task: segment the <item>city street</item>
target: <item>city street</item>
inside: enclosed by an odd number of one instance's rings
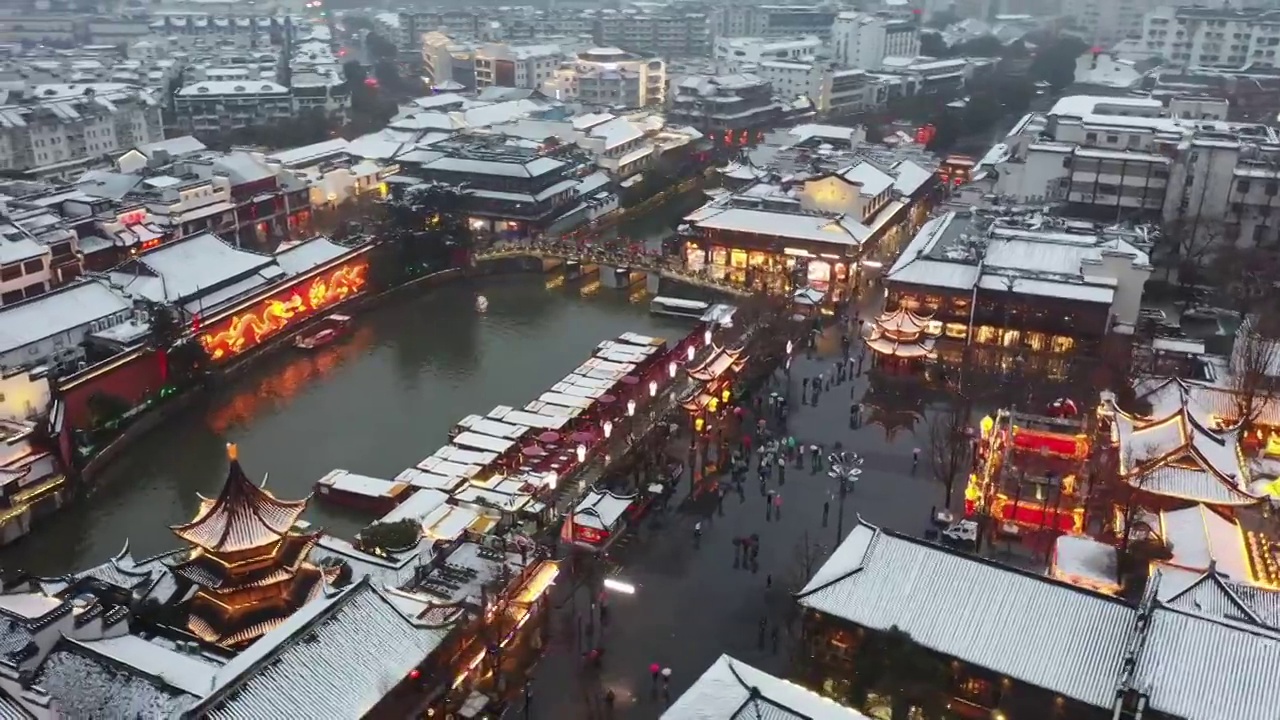
[[[550,647],[534,673],[528,718],[656,718],[666,706],[649,673],[652,663],[671,670],[669,695],[673,700],[722,653],[728,653],[768,671],[785,676],[791,638],[784,626],[779,633],[779,648],[774,652],[773,633],[791,607],[789,594],[804,584],[805,537],[822,555],[810,564],[814,569],[838,541],[839,497],[835,481],[822,472],[812,474],[807,456],[803,471],[790,464],[782,485],[775,470],[768,488],[782,496],[781,520],[766,521],[766,501],[760,492],[754,462],[741,496],[731,489],[719,513],[714,492],[706,494],[653,520],[649,519],[611,553],[610,575],[637,588],[634,595],[608,594],[608,622],[603,633],[604,657],[601,670],[587,669],[582,653],[593,646],[574,628],[588,623],[590,598],[584,587],[573,598],[563,591],[564,605],[556,614]],[[942,503],[943,489],[930,475],[923,459],[917,472],[912,473],[912,448],[927,447],[927,429],[922,422],[889,438],[878,424],[850,430],[850,380],[823,393],[817,407],[798,404],[801,379],[825,371],[829,376],[839,348],[839,329],[827,331],[812,360],[797,350],[791,376],[790,429],[799,443],[823,445],[823,459],[836,442],[865,456],[861,481],[846,499],[844,530],[846,534],[860,516],[873,524],[920,535],[928,525],[930,506]],[[734,537],[760,536],[758,570],[735,568]],[[868,383],[866,376],[852,380],[854,397],[860,399]],[[616,696],[611,713],[602,700],[608,689]],[[703,534],[696,544],[693,527],[701,519]],[[514,707],[507,716],[525,718],[523,707]],[[830,503],[828,521],[823,523],[823,502]],[[678,495],[683,499],[691,488],[683,482]],[[763,647],[760,625],[765,620]]]

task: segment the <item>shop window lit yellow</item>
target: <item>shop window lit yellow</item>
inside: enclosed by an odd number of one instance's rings
[[[1064,336],[1054,336],[1052,343],[1052,351],[1055,353],[1066,353],[1072,351],[1075,347],[1075,342],[1073,338]]]

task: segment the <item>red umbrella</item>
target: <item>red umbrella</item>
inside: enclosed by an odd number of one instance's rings
[[[527,446],[522,448],[522,454],[529,457],[542,457],[548,455],[547,451],[540,447],[534,445],[532,446]]]
[[[629,385],[636,385],[640,383],[640,377],[633,375],[625,375],[621,380],[622,383]]]
[[[617,401],[617,397],[607,394],[600,396],[597,400],[597,402],[603,404],[609,404],[613,403]]]
[[[571,440],[576,443],[586,444],[594,441],[595,437],[594,433],[583,431],[574,433],[571,437]]]
[[[543,432],[537,436],[537,440],[544,443],[554,443],[560,439],[560,434],[556,432],[548,430],[548,431]]]

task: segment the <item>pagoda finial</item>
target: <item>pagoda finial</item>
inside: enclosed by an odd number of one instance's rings
[[[226,448],[228,459],[232,462],[238,462],[238,449],[236,443],[227,443]]]

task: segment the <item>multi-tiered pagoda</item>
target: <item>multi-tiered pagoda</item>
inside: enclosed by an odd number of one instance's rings
[[[203,500],[193,521],[171,528],[176,535],[194,546],[186,558],[172,567],[173,574],[191,583],[196,589],[187,606],[187,629],[203,640],[236,650],[264,635],[321,592],[326,585],[325,571],[306,560],[319,535],[296,522],[305,509],[308,500],[282,501],[248,479],[238,461],[235,445],[228,445],[230,464],[224,487],[216,498]]]

